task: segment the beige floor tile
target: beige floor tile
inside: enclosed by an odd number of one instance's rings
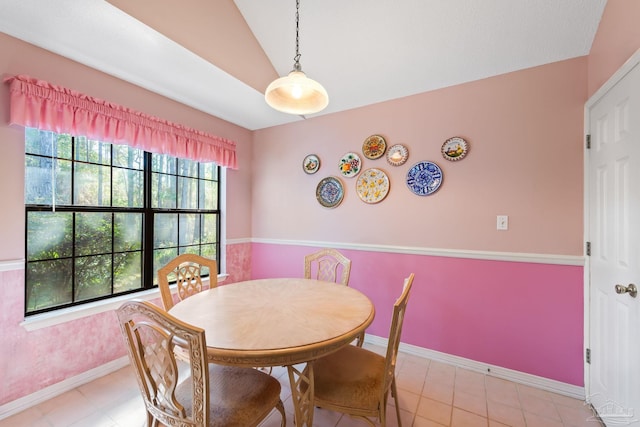
[[[7,418],[0,420],[0,427],[14,427],[18,426],[41,427],[51,427],[51,424],[43,418],[43,414],[39,407],[32,407],[34,408],[29,408],[19,413]]]
[[[454,407],[459,408],[468,412],[471,412],[483,417],[487,417],[487,403],[485,398],[476,394],[474,394],[456,391],[454,397]]]
[[[523,413],[520,409],[494,401],[488,400],[488,415],[489,419],[514,427],[525,427],[525,422]]]
[[[581,427],[587,425],[597,425],[597,421],[594,414],[588,405],[576,406],[572,406],[556,405],[557,410],[565,427]]]
[[[488,419],[473,413],[462,410],[458,408],[453,409],[452,417],[451,426],[460,427],[488,427]]]
[[[415,413],[419,403],[420,399],[420,395],[415,393],[410,392],[402,389],[398,389],[398,398],[400,409],[414,413]],[[388,399],[393,402],[392,398]]]
[[[553,401],[542,398],[529,394],[522,395],[521,393],[520,398],[521,405],[523,412],[541,416],[548,419],[560,420],[560,417]]]
[[[399,402],[403,427],[525,427],[601,427],[588,406],[583,401],[526,385],[517,384],[485,374],[400,352],[398,360],[397,375]],[[6,419],[0,421],[0,427],[146,427],[146,415],[144,406],[132,368],[128,366],[95,380]],[[314,414],[314,427],[367,427],[363,421],[332,411],[316,408]],[[272,374],[282,385],[281,397],[284,402],[288,426],[295,426],[287,368],[273,367]],[[390,395],[387,411],[387,427],[398,427],[394,400]],[[279,427],[281,418],[279,412],[273,411],[259,427]],[[365,344],[365,348],[384,354],[384,347]]]
[[[416,416],[413,425],[413,427],[439,427],[448,426],[448,424],[444,425],[436,422],[432,420],[421,417],[420,416]]]
[[[552,419],[546,418],[540,415],[533,414],[525,412],[525,419],[527,427],[564,427],[561,421],[557,419]]]
[[[453,401],[454,389],[453,384],[448,383],[442,383],[433,381],[427,381],[424,385],[421,394],[425,397],[445,403],[451,405]]]
[[[423,397],[422,396],[415,415],[424,418],[429,419],[443,425],[449,425],[451,421],[452,406],[447,404]]]

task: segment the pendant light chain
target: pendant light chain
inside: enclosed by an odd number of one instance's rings
[[[299,52],[299,16],[300,0],[296,0],[296,17],[295,15],[296,21],[296,54],[294,58],[294,69],[297,71],[301,71],[301,67],[299,62],[300,60],[301,55]]]
[[[298,115],[305,119],[305,114],[312,114],[317,113],[326,108],[329,102],[328,94],[322,85],[305,75],[301,68],[300,61],[301,56],[299,35],[300,27],[300,0],[296,0],[296,12],[295,16],[296,26],[296,31],[294,65],[293,70],[285,77],[278,78],[270,83],[265,90],[265,100],[267,104],[276,110],[281,112]]]

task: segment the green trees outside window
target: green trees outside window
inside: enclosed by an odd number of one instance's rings
[[[196,253],[219,261],[219,167],[213,163],[202,163],[160,154],[153,154],[134,148],[91,140],[86,138],[27,128],[25,134],[26,279],[25,313],[29,315],[147,289],[157,286],[156,272],[159,268],[180,253]]]

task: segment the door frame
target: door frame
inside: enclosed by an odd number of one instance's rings
[[[590,206],[589,193],[590,189],[589,184],[589,178],[590,150],[586,148],[587,135],[589,135],[591,125],[590,120],[590,109],[599,101],[635,67],[640,63],[640,48],[634,52],[634,53],[598,90],[591,95],[585,104],[584,111],[584,129],[583,133],[584,171],[583,183],[584,193],[584,221],[583,225],[584,231],[584,244],[583,248],[584,260],[584,342],[583,356],[585,393],[586,402],[589,402],[590,390],[590,368],[586,358],[586,350],[591,347],[590,336],[590,323],[591,319],[590,304],[591,289],[590,274],[591,269],[590,256],[587,255],[586,248],[586,243],[590,241],[590,219],[589,214]]]

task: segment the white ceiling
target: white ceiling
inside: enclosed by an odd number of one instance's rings
[[[330,98],[329,107],[318,115],[336,112],[588,54],[607,0],[301,0],[300,19],[300,50],[303,71],[326,87]],[[265,104],[262,92],[219,68],[208,55],[206,60],[187,49],[189,37],[199,37],[196,31],[185,30],[173,38],[181,40],[182,46],[105,0],[0,0],[0,31],[252,130],[303,119],[274,111]],[[295,0],[234,0],[235,4],[272,65],[267,80],[271,79],[274,67],[280,76],[291,71],[295,49]],[[201,20],[206,0],[172,0],[180,12]],[[239,46],[226,55],[237,62],[249,51]],[[154,9],[150,7],[139,18],[154,18]]]

